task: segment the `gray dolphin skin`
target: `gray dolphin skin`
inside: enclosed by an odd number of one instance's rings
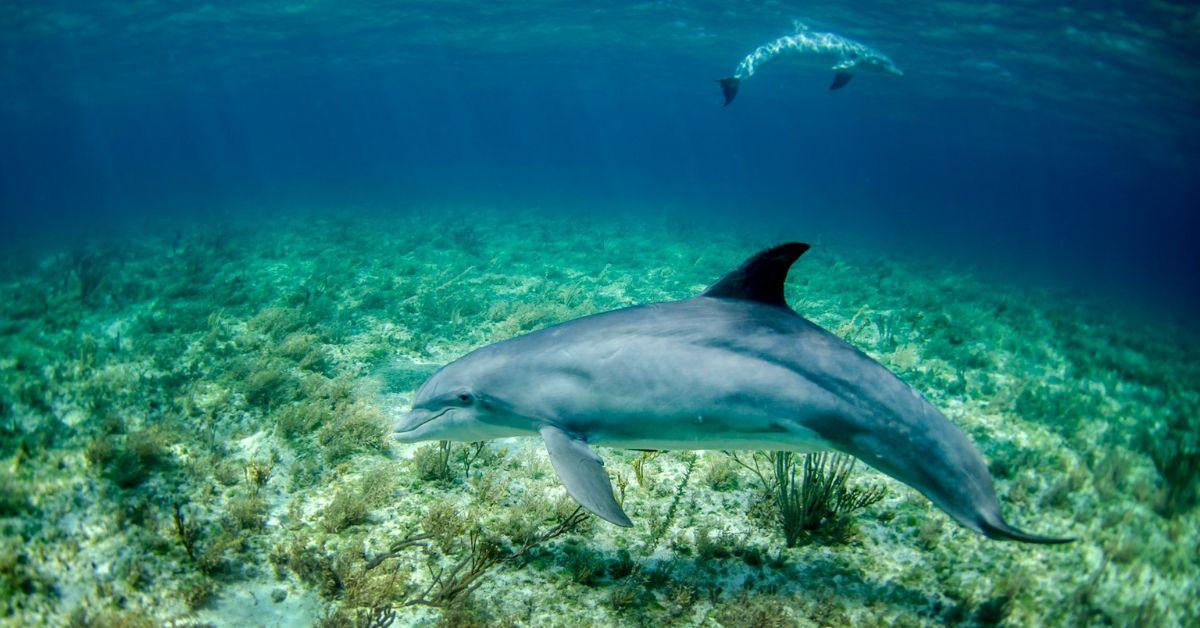
[[[782,56],[795,56],[821,68],[829,67],[835,74],[830,90],[836,90],[845,86],[853,77],[856,72],[865,71],[903,77],[903,72],[885,55],[860,43],[832,33],[813,32],[800,22],[795,22],[795,33],[780,37],[755,49],[740,62],[733,76],[718,80],[724,96],[724,105],[728,106],[736,97],[741,82],[750,77],[762,66]]]
[[[631,307],[584,317],[481,348],[445,366],[419,388],[409,412],[398,421],[393,437],[402,442],[437,440],[472,441],[541,434],[557,475],[570,495],[595,515],[620,526],[633,525],[614,497],[603,463],[590,446],[668,450],[784,450],[797,452],[842,451],[915,488],[962,525],[990,537],[1035,543],[1059,543],[1073,540],[1033,536],[1011,527],[1002,518],[991,478],[982,457],[965,435],[919,394],[870,357],[792,311],[784,300],[784,283],[790,267],[810,246],[789,242],[757,254],[693,299]]]

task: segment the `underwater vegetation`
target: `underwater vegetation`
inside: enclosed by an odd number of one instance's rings
[[[622,530],[581,511],[563,492],[537,439],[475,444],[394,445],[385,438],[391,422],[433,370],[473,348],[596,311],[693,295],[749,252],[786,235],[690,224],[555,217],[537,212],[481,214],[468,225],[429,211],[395,216],[311,218],[304,222],[173,228],[57,251],[6,254],[0,293],[0,624],[94,625],[237,624],[239,618],[325,626],[448,625],[618,625],[1035,624],[1193,624],[1200,620],[1200,468],[1200,347],[1192,333],[1144,321],[1080,299],[1005,285],[967,272],[875,256],[833,244],[816,246],[793,272],[787,297],[797,310],[865,351],[917,388],[967,432],[988,459],[1007,516],[1026,529],[1068,531],[1079,541],[1056,549],[988,541],[956,525],[914,491],[839,454],[604,451],[618,499],[637,525]]]

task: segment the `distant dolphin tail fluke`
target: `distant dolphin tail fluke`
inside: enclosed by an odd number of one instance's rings
[[[1038,544],[1061,544],[1073,542],[1075,538],[1061,538],[1045,537],[1028,534],[1017,529],[1008,524],[998,517],[994,522],[983,520],[980,524],[981,532],[988,537],[993,539],[1008,540]]]
[[[720,84],[724,97],[724,106],[728,106],[735,98],[737,94],[740,81],[740,79],[736,77],[729,77],[716,81]]]

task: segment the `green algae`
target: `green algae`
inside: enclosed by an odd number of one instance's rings
[[[87,625],[181,621],[228,623],[245,591],[278,591],[290,622],[340,624],[390,616],[398,623],[799,625],[858,623],[1194,623],[1200,616],[1196,464],[1200,393],[1196,341],[1188,334],[1077,301],[913,262],[883,260],[837,245],[816,246],[794,271],[787,296],[797,310],[871,354],[924,393],[979,444],[995,476],[1005,512],[1023,529],[1080,537],[1063,549],[990,542],[960,528],[908,488],[861,468],[853,481],[887,487],[883,500],[852,515],[849,534],[788,549],[762,475],[722,454],[603,452],[634,529],[622,530],[588,517],[545,539],[574,513],[536,441],[395,446],[386,441],[387,423],[435,368],[473,348],[560,321],[629,304],[688,297],[751,251],[780,239],[780,235],[581,218],[529,214],[481,214],[470,226],[433,216],[313,219],[309,224],[198,228],[179,239],[141,235],[118,247],[101,243],[12,266],[0,287],[0,530],[1,622]]]

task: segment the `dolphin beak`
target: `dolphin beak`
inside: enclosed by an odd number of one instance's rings
[[[421,409],[416,409],[401,416],[397,421],[392,435],[394,439],[400,442],[415,442],[422,440],[417,432],[419,428],[446,413],[445,409],[439,412],[433,412]]]
[[[889,69],[890,73],[891,73],[896,76],[904,76],[904,72],[898,68],[894,67],[893,67]]]

